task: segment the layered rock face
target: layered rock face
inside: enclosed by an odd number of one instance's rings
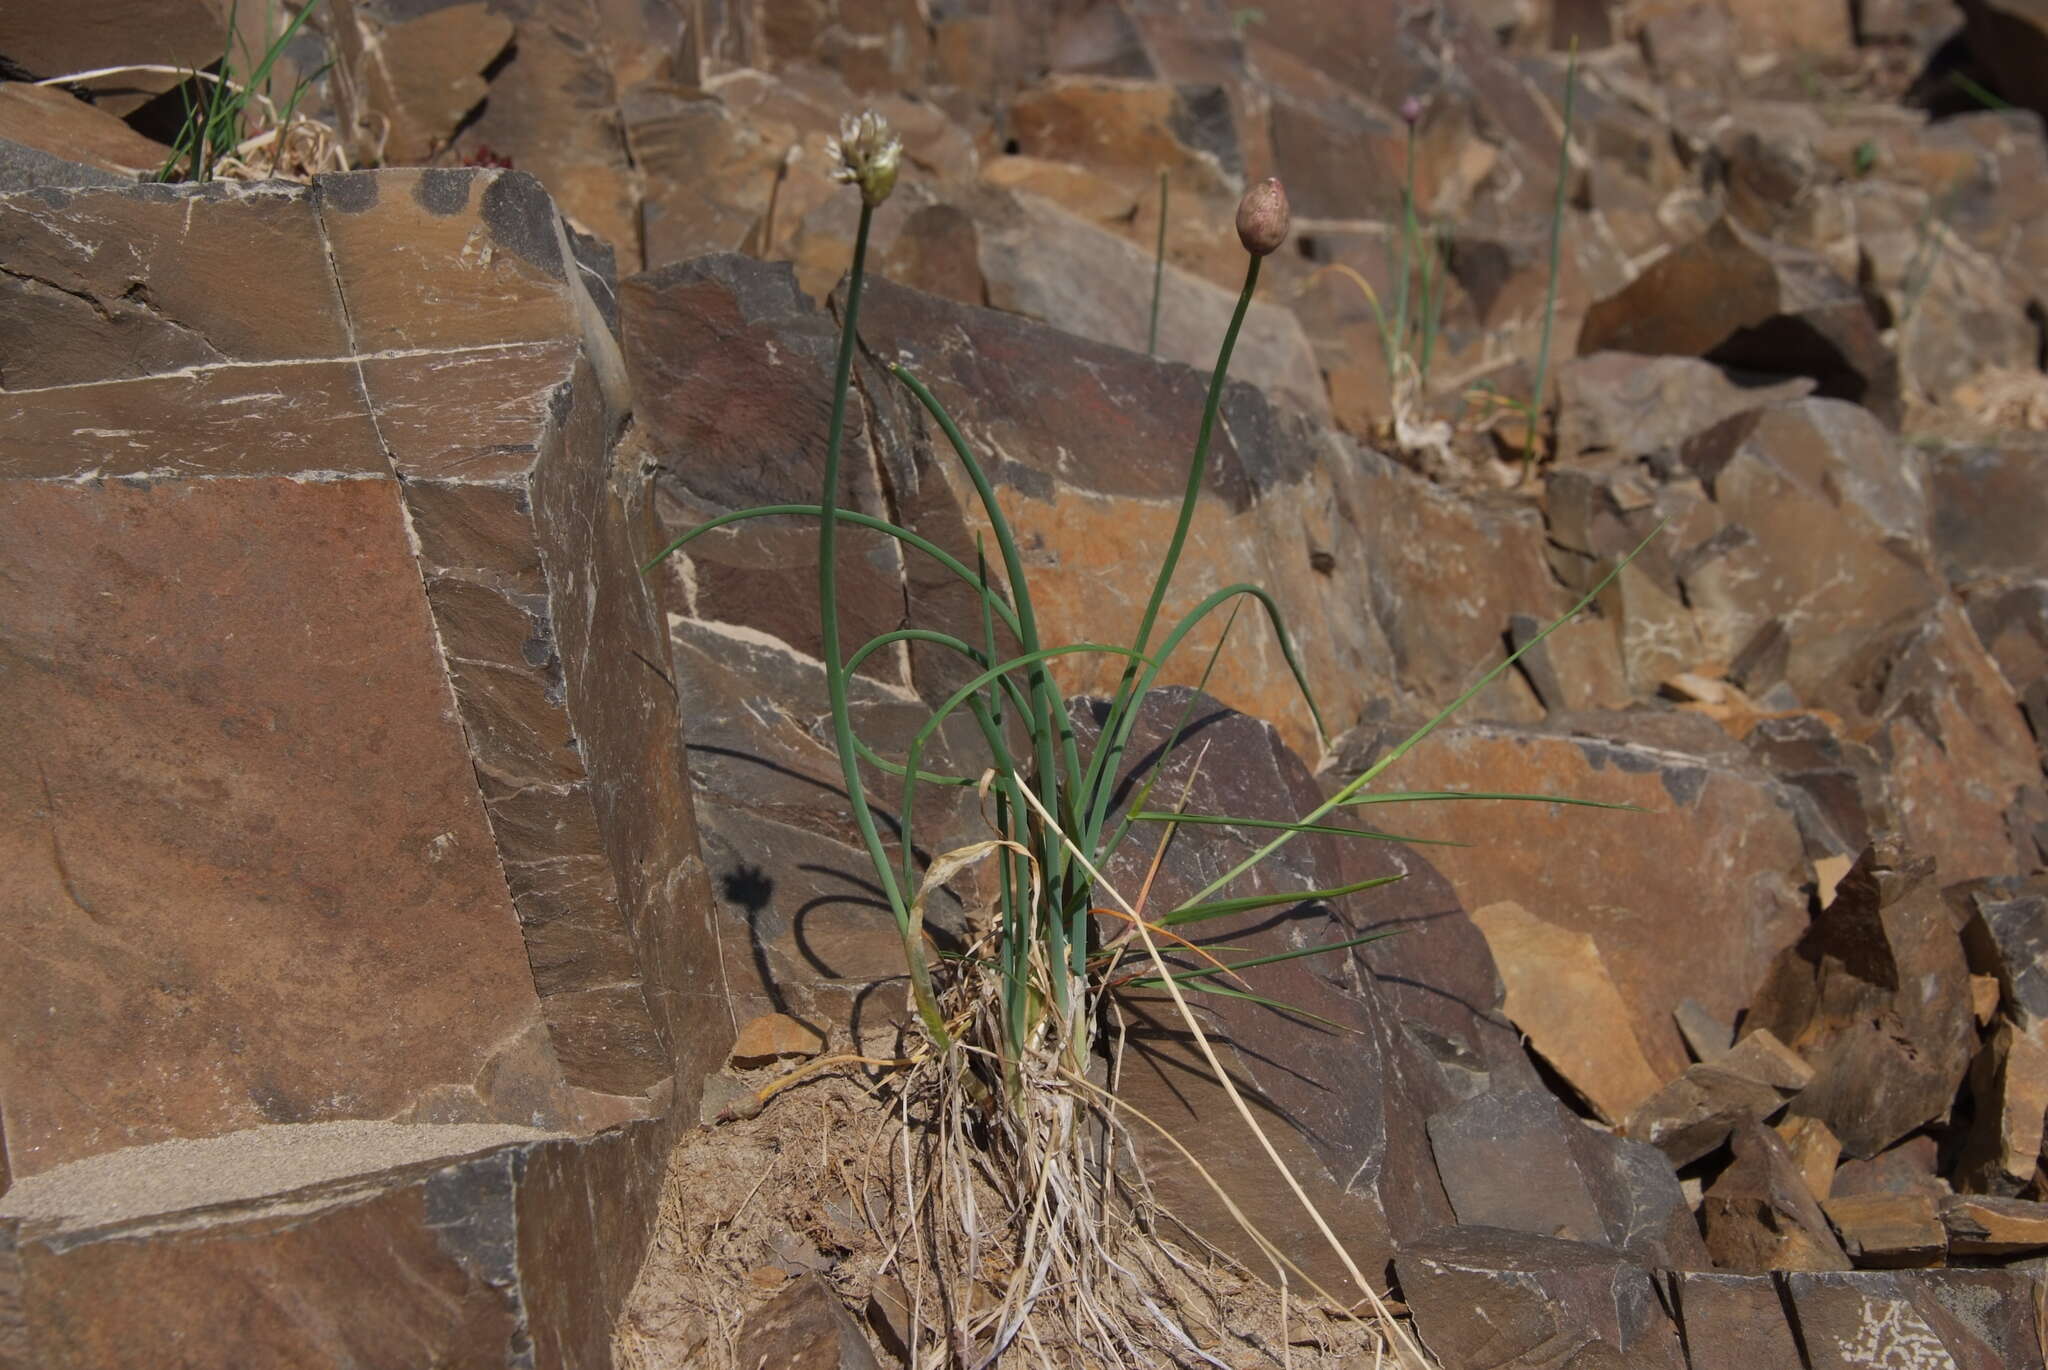
[[[9,821],[0,890],[12,952],[0,977],[7,1281],[25,1365],[144,1365],[176,1346],[230,1348],[241,1365],[496,1359],[590,1364],[635,1268],[674,1108],[689,1108],[728,1017],[706,949],[708,908],[657,604],[636,570],[648,538],[644,494],[615,461],[628,401],[616,341],[581,280],[584,269],[544,190],[519,173],[423,171],[330,177],[311,187],[44,192],[0,199],[0,253],[12,307],[5,333],[0,706],[22,726],[0,784]]]

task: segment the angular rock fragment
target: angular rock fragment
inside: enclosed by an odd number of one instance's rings
[[[785,1014],[770,1013],[749,1020],[740,1026],[731,1053],[732,1063],[743,1068],[764,1065],[786,1058],[813,1056],[823,1048],[825,1038],[813,1028]]]
[[[1787,796],[1713,722],[1684,714],[1570,716],[1542,729],[1455,722],[1436,731],[1389,780],[1450,790],[1552,794],[1636,805],[1645,812],[1606,812],[1523,803],[1403,805],[1398,832],[1473,843],[1474,847],[1428,849],[1469,908],[1515,900],[1560,927],[1590,936],[1628,1009],[1632,1032],[1655,1075],[1669,1081],[1691,1060],[1670,1014],[1688,996],[1729,1021],[1744,1006],[1775,952],[1797,940],[1805,923],[1803,847]]]
[[[1531,1044],[1606,1121],[1619,1122],[1658,1088],[1658,1081],[1635,1038],[1627,1009],[1591,936],[1546,923],[1512,901],[1477,908],[1471,916],[1483,933],[1506,986],[1503,1012],[1527,1036]],[[1549,1235],[1581,1236],[1577,1233],[1554,1232]]]
[[[1857,1370],[1891,1364],[1961,1370],[2000,1370],[2006,1363],[1995,1346],[1976,1333],[1934,1294],[1932,1281],[1922,1273],[1865,1272],[1839,1273],[1795,1271],[1783,1276],[1783,1287],[1805,1355],[1804,1364],[1819,1370]]]
[[[1989,1257],[2006,1258],[2031,1255],[2048,1250],[2048,1203],[2014,1198],[1966,1195],[1955,1195],[1940,1204],[1940,1221],[1945,1225],[1950,1253],[1958,1257]]]
[[[1868,1159],[1848,1159],[1839,1163],[1830,1187],[1831,1197],[1885,1195],[1942,1198],[1950,1191],[1948,1183],[1939,1172],[1940,1161],[1938,1145],[1933,1137],[1921,1132]]]
[[[1481,1094],[1429,1119],[1429,1135],[1439,1177],[1461,1225],[1496,1227],[1611,1246],[1644,1263],[1661,1267],[1704,1268],[1708,1258],[1669,1162],[1652,1148],[1591,1128],[1567,1112],[1545,1091]]]
[[[2015,433],[1985,444],[1936,449],[1930,456],[1926,477],[1933,541],[1943,571],[1956,587],[1985,580],[2013,581],[2048,579],[2048,554],[2035,534],[2048,517],[2048,446],[2039,435]]]
[[[399,11],[388,25],[373,15],[369,5],[336,0],[334,28],[338,60],[351,74],[334,87],[342,97],[339,113],[345,127],[377,127],[381,134],[381,160],[394,165],[424,163],[450,141],[462,119],[483,100],[489,87],[482,74],[514,39],[514,23],[476,0],[427,8],[422,12]],[[372,149],[359,146],[357,156]]]
[[[1705,1062],[1729,1050],[1734,1041],[1734,1031],[1727,1023],[1716,1018],[1694,999],[1681,1000],[1673,1015],[1680,1032],[1696,1061]]]
[[[2036,1182],[2043,1153],[2044,1116],[2048,1116],[2048,1023],[2023,1029],[2011,1023],[2001,1023],[1980,1051],[1970,1067],[1970,1086],[1976,1110],[1956,1163],[1958,1185],[1975,1194],[2016,1195]]]
[[[1764,1367],[1792,1367],[1801,1364],[1798,1347],[1774,1279],[1767,1275],[1714,1272],[1673,1272],[1668,1277],[1683,1337],[1689,1370],[1760,1370]]]
[[[1677,1370],[1685,1364],[1676,1326],[1649,1271],[1603,1247],[1483,1226],[1443,1229],[1405,1244],[1394,1263],[1400,1292],[1424,1346],[1444,1367],[1598,1364]]]
[[[1746,1025],[1770,1031],[1813,1063],[1816,1078],[1793,1105],[1793,1112],[1825,1120],[1851,1156],[1870,1157],[1907,1132],[1947,1112],[1974,1050],[1975,1032],[1968,1001],[1968,971],[1959,941],[1931,878],[1933,863],[1888,840],[1867,848],[1830,903],[1795,947],[1782,953],[1755,999]]]
[[[878,1370],[879,1364],[866,1339],[829,1284],[816,1274],[806,1274],[764,1305],[748,1313],[738,1332],[738,1361],[739,1365],[786,1367],[790,1370]]]
[[[1754,1031],[1735,1047],[1695,1065],[1642,1103],[1628,1116],[1624,1130],[1629,1136],[1656,1146],[1676,1165],[1685,1165],[1714,1150],[1745,1122],[1767,1119],[1814,1079],[1813,1070],[1767,1031]]]
[[[1583,354],[1559,366],[1558,461],[1567,464],[1600,453],[1647,459],[1666,470],[1676,465],[1685,442],[1740,414],[1803,397],[1813,390],[1813,382],[1803,377],[1766,386],[1738,384],[1725,369],[1694,357],[1613,351]]]
[[[644,1120],[581,1139],[499,1124],[430,1125],[367,1121],[277,1125],[105,1153],[39,1173],[0,1197],[0,1232],[20,1320],[1,1347],[33,1366],[111,1367],[162,1364],[168,1347],[202,1348],[248,1370],[283,1370],[315,1364],[529,1365],[536,1342],[564,1365],[605,1364],[614,1319],[638,1267],[656,1213],[655,1190],[674,1131],[662,1120]]]
[[[1934,1200],[1925,1196],[1890,1194],[1867,1194],[1836,1197],[1823,1202],[1822,1208],[1852,1262],[1860,1269],[1887,1269],[1938,1264],[1947,1247],[1947,1234]]]
[[[1196,995],[1191,1005],[1237,1087],[1261,1114],[1269,1136],[1363,1269],[1382,1270],[1397,1245],[1453,1218],[1431,1158],[1425,1119],[1452,1101],[1436,1070],[1415,1046],[1376,979],[1370,947],[1279,963],[1246,972],[1255,992],[1343,1025],[1342,1035],[1242,1000]],[[1117,1001],[1129,1030],[1119,1085],[1121,1096],[1172,1132],[1225,1187],[1257,1226],[1327,1287],[1347,1276],[1218,1086],[1168,997],[1160,990],[1126,990]],[[1260,952],[1342,941],[1376,927],[1437,915],[1443,890],[1416,858],[1387,845],[1312,835],[1292,843],[1233,885],[1233,893],[1327,887],[1405,868],[1419,876],[1365,896],[1215,919],[1201,924],[1202,939]],[[1189,703],[1188,691],[1154,691],[1140,714],[1127,751],[1137,769],[1160,767],[1159,793],[1179,796],[1192,775],[1187,811],[1255,817],[1295,816],[1314,807],[1319,793],[1302,764],[1281,746],[1271,727],[1196,697],[1187,741],[1159,760],[1156,754]],[[1140,1131],[1135,1142],[1162,1203],[1209,1240],[1247,1260],[1261,1259],[1228,1213],[1178,1153]],[[1255,849],[1253,834],[1205,826],[1199,845],[1175,841],[1151,886],[1151,908],[1172,908]],[[1149,842],[1127,842],[1103,870],[1110,886],[1132,891],[1142,885],[1152,857]],[[1077,719],[1085,755],[1094,742],[1091,714]],[[1168,952],[1180,969],[1195,964]]]
[[[1707,1247],[1717,1268],[1753,1273],[1781,1270],[1847,1270],[1851,1264],[1794,1162],[1774,1132],[1752,1120],[1735,1129],[1732,1141],[1735,1159],[1705,1192],[1701,1212]]]
[[[0,86],[0,139],[107,172],[121,179],[132,180],[140,174],[154,174],[170,159],[171,149],[140,134],[109,113],[79,99],[64,90],[11,81]]]
[[[1898,361],[1880,338],[1860,295],[1822,259],[1750,235],[1724,219],[1701,236],[1665,255],[1619,292],[1594,304],[1586,313],[1579,344],[1582,354],[1609,351],[1697,356],[1730,367],[1778,375],[1812,377],[1819,395],[1861,404],[1895,429],[1900,417]]]
[[[2008,898],[1997,898],[1992,891],[1979,889],[1968,895],[1972,914],[1963,929],[1964,946],[1972,971],[1995,977],[2005,1011],[2024,1029],[2048,1021],[2048,893],[2031,889],[2016,891]]]
[[[1814,1197],[1825,1202],[1831,1195],[1840,1154],[1840,1143],[1825,1123],[1815,1117],[1786,1117],[1775,1128]]]

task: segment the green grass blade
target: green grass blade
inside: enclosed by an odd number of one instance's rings
[[[1650,812],[1642,807],[1631,804],[1534,793],[1441,791],[1437,792],[1394,792],[1354,796],[1342,802],[1345,808],[1382,803],[1429,802],[1479,800],[1558,804],[1636,812]]]
[[[1402,874],[1371,878],[1345,885],[1323,889],[1248,896],[1179,909],[1157,920],[1159,926],[1174,927],[1266,908],[1329,900],[1395,883],[1407,877]]]
[[[1156,357],[1160,308],[1163,284],[1163,271],[1168,209],[1168,172],[1163,168],[1159,174],[1159,218],[1156,237],[1154,270],[1148,334],[1147,355]]]
[[[1186,992],[1207,994],[1247,1001],[1270,1009],[1304,1018],[1339,1032],[1349,1032],[1354,1030],[1325,1017],[1278,1000],[1225,986],[1197,981],[1184,985]],[[1163,984],[1154,978],[1146,987],[1163,989]]]
[[[1471,844],[1441,839],[1417,838],[1375,831],[1317,824],[1306,821],[1262,819],[1234,816],[1161,812],[1140,812],[1132,815],[1134,821],[1253,828],[1284,831],[1290,834],[1315,833],[1418,845],[1465,847]]]
[[[1183,985],[1219,975],[1341,950],[1400,935],[1410,929],[1397,928],[1382,930],[1351,939],[1283,952],[1227,964],[1221,967],[1207,967],[1175,973],[1172,977],[1176,983]],[[1131,982],[1140,985],[1155,985],[1160,983],[1159,977],[1144,977]]]

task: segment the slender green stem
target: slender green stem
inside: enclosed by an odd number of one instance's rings
[[[1213,370],[1177,522],[1134,639],[1132,663],[1126,666],[1080,792],[1091,803],[1079,846],[1092,852],[1101,831],[1126,741],[1141,701],[1133,697],[1138,671],[1186,541],[1206,475],[1209,452],[1231,356],[1256,288],[1262,257],[1250,253],[1244,284]]]
[[[929,968],[909,909],[867,803],[852,732],[846,670],[842,660],[836,585],[836,547],[839,518],[838,495],[847,399],[849,393],[866,254],[873,210],[864,200],[859,222],[837,357],[825,463],[818,548],[822,651],[830,710],[850,809],[899,929],[917,1010],[935,1046],[943,1050],[952,1043],[931,984]]]
[[[1155,266],[1151,302],[1147,349],[1148,356],[1156,355],[1163,280],[1163,271],[1168,209],[1168,173],[1163,167],[1159,174],[1159,215],[1155,251]]]

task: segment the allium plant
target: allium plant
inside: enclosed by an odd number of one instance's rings
[[[1204,920],[1356,894],[1398,878],[1233,898],[1229,885],[1303,831],[1385,839],[1386,834],[1328,824],[1331,813],[1373,803],[1504,798],[1622,808],[1548,795],[1364,792],[1369,784],[1522,655],[1510,656],[1369,770],[1299,822],[1279,823],[1151,807],[1151,778],[1113,822],[1112,800],[1141,704],[1188,635],[1220,611],[1252,601],[1264,611],[1320,736],[1323,725],[1275,599],[1255,584],[1225,585],[1160,630],[1163,612],[1199,500],[1232,352],[1257,287],[1262,260],[1286,240],[1289,205],[1279,180],[1261,181],[1244,196],[1236,222],[1247,256],[1244,283],[1213,368],[1176,522],[1129,643],[1044,646],[1018,545],[982,464],[932,391],[900,364],[889,368],[945,436],[980,501],[1000,561],[1001,581],[910,529],[839,506],[844,428],[873,212],[895,185],[902,147],[871,113],[843,122],[834,175],[863,195],[837,353],[821,501],[728,512],[675,539],[648,563],[647,570],[707,531],[757,516],[817,517],[822,653],[833,730],[851,812],[898,931],[923,1042],[904,1063],[936,1074],[947,1098],[972,1102],[977,1145],[1006,1151],[1008,1169],[987,1166],[1015,1178],[1013,1218],[1052,1225],[1022,1246],[1064,1266],[1056,1283],[1070,1292],[1121,1266],[1082,1260],[1109,1225],[1100,1209],[1116,1188],[1089,1142],[1121,1127],[1089,1073],[1108,996],[1123,985],[1167,991],[1224,1090],[1283,1176],[1278,1153],[1218,1062],[1184,994],[1216,994],[1268,1002],[1222,982],[1255,965],[1339,950],[1382,934],[1229,964],[1191,940]],[[847,655],[842,644],[837,588],[837,539],[846,524],[885,535],[933,561],[974,591],[983,610],[980,642],[914,626],[882,634]],[[1253,856],[1174,909],[1147,910],[1107,885],[1100,872],[1138,826],[1208,823],[1272,829],[1273,837]],[[881,757],[853,731],[848,679],[871,654],[911,642],[958,654],[976,671],[922,725],[899,761]],[[926,895],[980,860],[996,867],[991,935],[977,940],[977,953],[934,964],[921,931]],[[994,829],[989,839],[920,864],[913,832],[921,788],[974,787],[987,796]],[[1117,656],[1125,665],[1092,749],[1085,757],[1048,664],[1067,653]],[[947,719],[964,707],[987,749],[974,774],[935,774],[922,769],[925,748]],[[898,853],[890,855],[867,796],[863,761],[901,782]],[[1012,1338],[1040,1292],[1018,1297],[1015,1283],[998,1319],[974,1331],[985,1346]],[[1291,1175],[1285,1177],[1368,1298],[1377,1297]],[[1253,1232],[1284,1282],[1294,1262]],[[1526,652],[1593,599],[1605,582],[1521,650]],[[1047,1274],[1017,1265],[1015,1278],[1042,1292]],[[1160,945],[1198,959],[1195,969],[1174,969]],[[999,625],[1022,650],[1004,659],[997,648]],[[1190,707],[1159,754],[1169,754],[1189,720]],[[1076,1126],[1083,1115],[1108,1123],[1107,1131]],[[1065,1195],[1065,1205],[1047,1207],[1046,1192]],[[1130,1364],[1121,1351],[1104,1363]]]

